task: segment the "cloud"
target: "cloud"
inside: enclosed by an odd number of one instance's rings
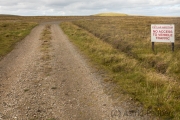
[[[90,0],[92,1],[86,0],[35,0],[12,0],[10,1],[0,0],[0,14],[7,14],[30,15],[88,15],[95,14],[101,12],[121,12],[129,14],[151,15],[168,16],[174,15],[175,16],[179,16],[180,10],[180,1],[178,0],[124,0]]]

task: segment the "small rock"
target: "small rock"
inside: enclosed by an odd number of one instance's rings
[[[106,104],[103,104],[103,106],[106,106]]]

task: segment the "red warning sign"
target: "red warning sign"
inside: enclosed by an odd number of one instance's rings
[[[151,27],[151,42],[169,42],[173,43],[175,42],[174,38],[175,40],[175,29],[174,24],[152,24]]]

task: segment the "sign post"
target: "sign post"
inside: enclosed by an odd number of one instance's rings
[[[174,53],[174,43],[172,43],[172,50]]]
[[[175,28],[174,24],[152,24],[151,27],[151,35],[152,49],[154,52],[154,42],[163,42],[172,43],[172,51],[174,51],[175,34]]]
[[[152,42],[152,49],[154,52],[154,42]]]

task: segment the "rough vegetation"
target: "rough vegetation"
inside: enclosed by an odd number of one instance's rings
[[[128,94],[135,99],[134,100],[138,101],[147,109],[158,116],[160,116],[165,119],[180,119],[179,98],[180,94],[179,79],[180,76],[179,71],[179,63],[180,51],[179,46],[180,40],[180,32],[179,34],[180,25],[179,18],[171,18],[149,17],[120,17],[108,18],[104,19],[99,19],[78,21],[71,23],[65,23],[61,24],[61,25],[65,32],[70,38],[74,42],[84,51],[88,54],[93,61],[97,63],[105,69],[111,74],[112,78],[112,82],[116,83],[119,87],[119,92],[123,92],[124,94]],[[151,51],[150,32],[150,25],[155,23],[168,23],[175,24],[176,28],[176,39],[175,46],[176,44],[175,52],[172,52],[170,44],[166,44],[162,43],[161,44],[155,43],[155,52]]]
[[[62,23],[61,26],[65,32],[74,43],[91,58],[94,63],[98,63],[100,67],[108,72],[111,78],[107,80],[117,85],[116,91],[122,94],[128,95],[144,107],[149,112],[159,116],[164,119],[180,119],[180,80],[180,70],[179,66],[180,52],[180,18],[150,17],[135,17],[131,16],[111,17],[90,16],[86,17],[82,16],[83,17],[60,17],[56,16],[52,17],[44,16],[46,17],[33,17],[11,16],[0,16],[0,58],[13,49],[13,47],[16,43],[24,38],[31,30],[35,26],[42,21],[74,21],[70,22]],[[175,36],[175,52],[171,52],[171,44],[165,43],[155,43],[155,51],[151,51],[150,32],[150,24],[167,24],[175,24],[176,33]],[[47,61],[51,60],[49,54],[49,49],[51,45],[49,40],[51,39],[50,26],[47,26],[42,33],[43,38],[42,39],[41,51],[43,55],[41,59]],[[27,87],[24,91],[25,92],[31,91]],[[47,68],[47,76],[51,70]],[[58,89],[54,85],[51,89]]]
[[[15,44],[16,43],[21,40],[30,33],[30,32],[33,27],[37,25],[37,23],[32,22],[28,22],[12,21],[4,21],[2,22],[1,20],[0,25],[0,57],[4,56],[6,54],[13,49],[13,48]]]
[[[97,37],[110,44],[116,49],[123,52],[127,55],[137,60],[142,63],[145,67],[152,68],[158,72],[169,76],[175,78],[180,78],[179,69],[177,66],[179,66],[179,62],[180,52],[180,21],[179,23],[180,18],[170,18],[150,17],[121,17],[117,18],[112,18],[102,19],[91,21],[78,21],[73,23],[77,25],[80,27],[85,29],[96,36]],[[176,33],[175,38],[176,36],[175,45],[175,51],[176,52],[172,53],[171,48],[171,44],[163,43],[155,43],[155,51],[154,53],[151,49],[150,34],[150,25],[153,24],[175,24]]]

